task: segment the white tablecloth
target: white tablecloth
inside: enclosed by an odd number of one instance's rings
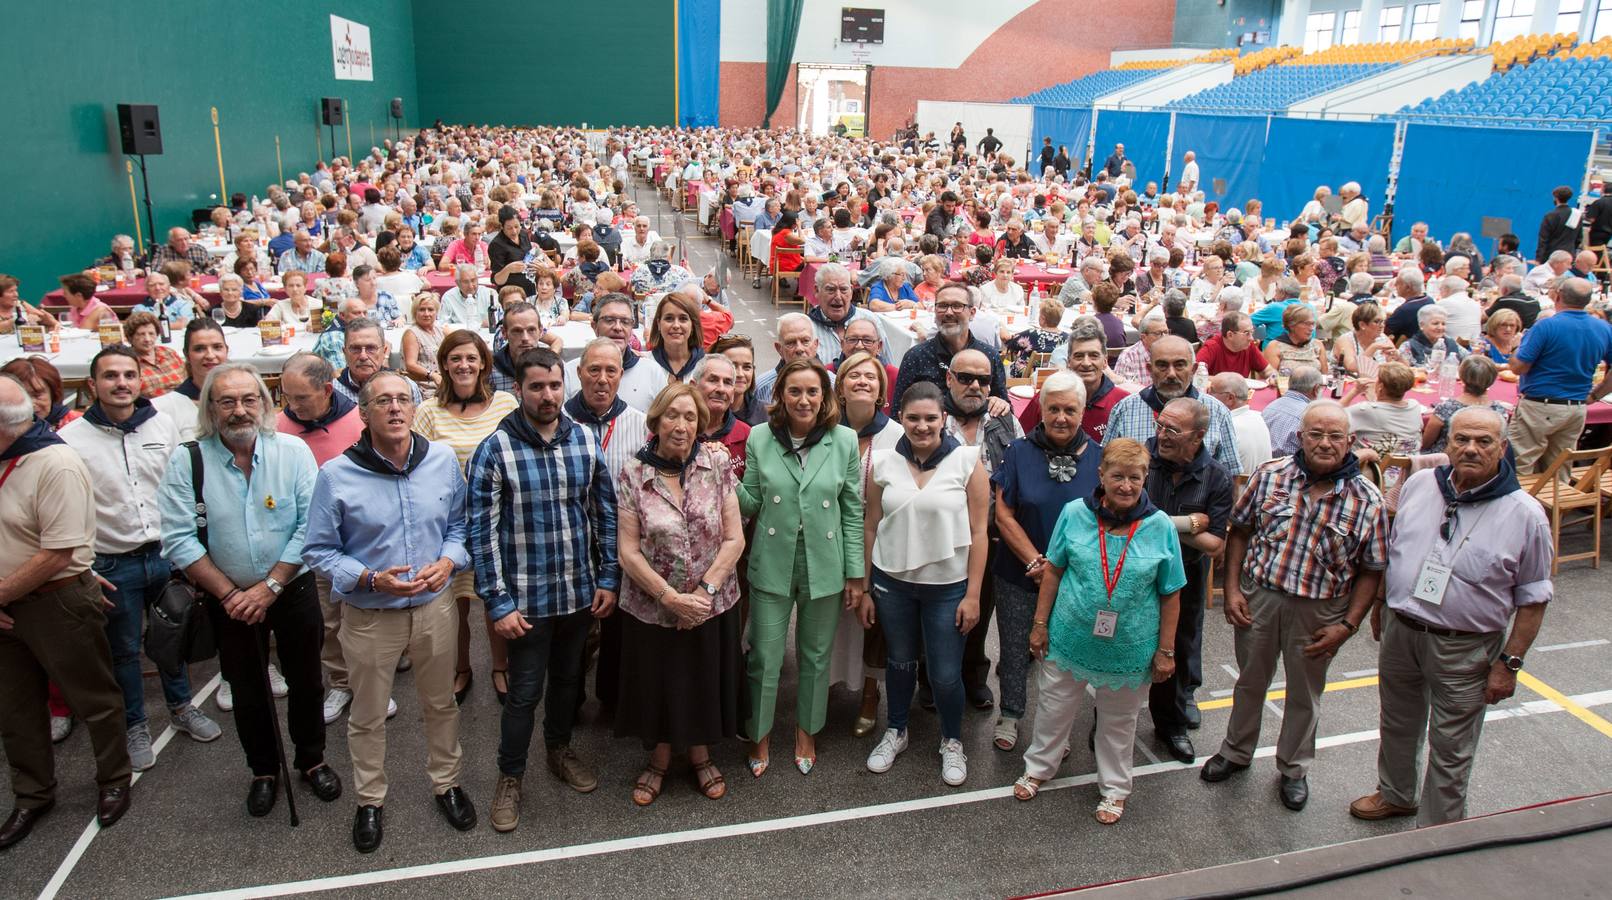
[[[750,242],[751,253],[754,258],[762,263],[764,267],[770,266],[770,248],[772,236],[772,229],[758,229],[753,232]]]

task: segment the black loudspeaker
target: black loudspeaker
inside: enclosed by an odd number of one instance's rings
[[[341,98],[322,97],[322,124],[329,126],[343,125],[343,110]]]
[[[391,118],[401,120],[403,117],[403,102],[401,98],[393,98],[390,103],[390,114]]]
[[[160,155],[163,151],[157,106],[140,104],[118,104],[117,108],[122,148],[122,152],[127,155]]]

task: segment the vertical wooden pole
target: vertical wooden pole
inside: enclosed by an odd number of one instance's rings
[[[280,140],[279,135],[275,134],[275,142],[278,178],[281,186],[285,181],[283,173],[283,165],[281,153]]]
[[[132,172],[132,162],[126,159],[125,163],[131,197],[131,204],[135,226],[137,245],[139,254],[143,256],[144,252],[143,236],[141,226],[138,200],[134,178]]]
[[[215,141],[215,151],[217,155],[217,162],[220,181],[220,201],[222,205],[228,205],[229,197],[226,185],[222,158],[218,111],[216,107],[210,109]]]
[[[343,117],[348,153],[348,157],[349,165],[353,164],[353,154],[351,142],[350,115],[350,109],[345,99],[342,100],[344,114]]]

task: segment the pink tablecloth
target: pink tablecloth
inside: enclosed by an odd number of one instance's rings
[[[104,291],[98,291],[96,296],[103,302],[117,310],[124,311],[145,301],[147,297],[144,277],[124,287],[113,287]],[[431,271],[425,277],[429,289],[440,295],[453,286],[454,282],[452,273],[447,272]],[[47,309],[65,308],[66,304],[62,291],[58,289],[45,294],[42,304]],[[202,276],[200,280],[202,287],[217,285],[217,276]],[[322,273],[309,275],[309,290],[319,280],[327,276]],[[286,296],[283,287],[269,289],[272,297],[281,298]],[[217,297],[216,291],[204,291],[205,297]]]
[[[1518,384],[1501,380],[1495,382],[1489,391],[1490,398],[1514,407],[1519,399]],[[1612,404],[1601,402],[1593,402],[1588,405],[1586,420],[1588,424],[1601,424],[1612,423]],[[1423,385],[1411,391],[1407,396],[1430,410],[1440,402],[1437,392]],[[1249,405],[1256,410],[1262,410],[1278,397],[1277,389],[1273,385],[1253,392]],[[1356,398],[1351,404],[1361,402],[1365,398]]]
[[[1021,262],[1017,267],[1015,273],[1015,282],[1024,286],[1027,290],[1038,284],[1046,291],[1051,285],[1061,285],[1071,276],[1072,270],[1059,268],[1050,271],[1037,263]],[[821,264],[815,263],[806,263],[802,271],[800,293],[810,307],[817,304],[815,293],[815,274]],[[949,274],[952,279],[960,279],[966,270],[960,264],[954,263]],[[853,264],[848,266],[854,271],[859,271],[860,267]]]

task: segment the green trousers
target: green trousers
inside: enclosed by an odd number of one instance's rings
[[[815,598],[809,597],[804,540],[797,540],[789,595],[772,594],[752,588],[748,637],[748,708],[744,734],[753,742],[772,732],[780,675],[786,647],[792,608],[798,607],[796,618],[796,656],[799,674],[796,699],[797,725],[808,734],[816,734],[825,724],[832,645],[843,603],[841,593]]]

